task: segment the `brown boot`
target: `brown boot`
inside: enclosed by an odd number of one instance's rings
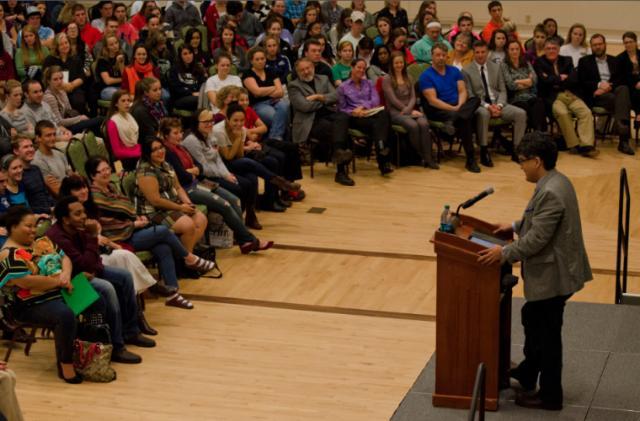
[[[294,182],[292,183],[280,176],[276,176],[271,178],[270,183],[282,190],[289,191],[299,191],[301,188],[300,184]]]
[[[245,221],[245,225],[249,228],[256,230],[262,230],[262,226],[259,222],[257,216],[255,212],[255,209],[251,208],[247,208],[246,212]]]
[[[144,299],[141,294],[137,294],[138,308],[138,324],[140,331],[142,334],[154,336],[158,334],[157,330],[156,330],[150,326],[144,315],[145,305]]]

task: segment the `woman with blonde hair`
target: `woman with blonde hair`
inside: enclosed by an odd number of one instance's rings
[[[45,58],[43,66],[44,70],[52,66],[59,66],[65,74],[63,88],[69,98],[69,101],[73,109],[84,111],[86,108],[86,101],[85,92],[83,88],[86,76],[83,70],[84,63],[81,57],[73,52],[67,33],[58,33],[54,39],[53,50],[49,56]]]
[[[464,67],[472,62],[474,57],[472,47],[471,49],[472,37],[469,33],[462,32],[457,35],[454,41],[453,47],[454,48],[448,51],[446,64],[456,67],[460,70]]]
[[[4,108],[0,111],[0,115],[15,128],[18,132],[27,133],[33,133],[35,128],[33,126],[28,120],[25,114],[21,109],[23,97],[22,85],[16,80],[7,80],[5,87],[6,98]]]
[[[104,100],[110,100],[114,93],[121,87],[123,74],[126,64],[126,55],[121,49],[119,39],[114,35],[106,35],[103,40],[104,46],[96,63],[95,76],[98,83],[98,87],[100,94],[100,98]]]
[[[575,23],[570,27],[564,44],[560,48],[560,55],[568,56],[572,58],[574,67],[578,68],[578,63],[581,58],[592,53],[587,44],[587,32],[585,26],[579,23]]]
[[[26,25],[22,30],[22,46],[16,50],[15,62],[18,76],[20,80],[33,79],[38,79],[41,75],[42,69],[45,59],[49,54],[48,48],[41,45],[40,39],[37,30],[30,25]]]

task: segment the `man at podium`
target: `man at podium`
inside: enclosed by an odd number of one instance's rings
[[[524,359],[516,368],[511,370],[510,376],[518,381],[526,392],[517,395],[516,404],[526,407],[554,410],[562,410],[563,396],[561,381],[562,361],[562,345],[561,334],[564,306],[572,294],[582,289],[585,282],[593,279],[583,240],[578,204],[575,191],[569,179],[555,169],[558,153],[555,144],[543,133],[536,132],[525,135],[517,150],[520,165],[528,182],[537,183],[533,195],[526,208],[522,219],[511,224],[500,224],[494,233],[515,232],[519,238],[506,246],[496,246],[481,251],[479,262],[489,264],[499,261],[521,262],[525,301],[521,314],[525,334]],[[535,392],[539,374],[539,390]]]

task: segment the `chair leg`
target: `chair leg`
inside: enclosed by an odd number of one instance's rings
[[[396,168],[400,168],[400,149],[401,135],[398,133],[396,133]]]
[[[30,351],[32,344],[36,341],[36,337],[35,336],[37,328],[33,327],[30,332],[24,351],[25,355],[29,356]]]
[[[311,143],[309,143],[309,150],[310,170],[310,178],[314,179],[314,151],[313,144]]]

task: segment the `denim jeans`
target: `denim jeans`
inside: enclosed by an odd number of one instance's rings
[[[101,297],[105,307],[104,314],[106,323],[109,325],[110,329],[112,343],[115,350],[124,347],[122,319],[117,293],[113,285],[105,279],[95,277],[90,280],[92,285]]]
[[[71,363],[73,360],[73,346],[77,331],[77,319],[73,312],[65,303],[62,298],[58,298],[22,309],[17,312],[16,317],[20,322],[51,324],[55,325],[54,330],[54,336],[57,361],[64,363]],[[90,307],[91,311],[104,313],[104,301],[100,299]]]
[[[272,204],[277,196],[277,188],[269,181],[277,175],[257,161],[243,157],[227,162],[227,166],[232,173],[247,176],[257,176],[264,179],[265,183],[265,190],[264,194],[266,203]]]
[[[260,118],[269,128],[268,138],[270,139],[283,140],[289,121],[289,111],[290,105],[288,100],[281,99],[276,102],[269,100],[258,102],[253,107]]]
[[[195,188],[187,192],[189,197],[195,204],[199,204],[207,206],[208,211],[217,213],[222,216],[225,223],[233,232],[239,244],[254,241],[255,237],[250,233],[244,224],[242,218],[242,213],[238,213],[230,203],[221,196],[216,193]],[[218,188],[217,191],[224,191],[224,189]],[[235,202],[239,201],[236,197]]]
[[[121,330],[119,334],[123,339],[128,337],[137,336],[140,332],[138,325],[138,309],[135,290],[131,273],[125,269],[109,266],[105,266],[99,277],[109,282],[114,288],[116,295],[116,302],[112,301],[113,297],[111,295],[109,304],[118,310],[113,313],[119,315],[121,319]],[[114,338],[114,347],[116,342]]]
[[[150,250],[154,256],[158,264],[159,272],[168,286],[174,287],[178,288],[178,281],[175,262],[176,258],[184,259],[189,254],[182,244],[177,236],[165,226],[161,225],[154,226],[135,231],[128,242],[137,250]]]
[[[97,136],[101,136],[101,126],[104,121],[104,117],[96,117],[84,120],[77,123],[68,127],[67,127],[73,134],[80,133],[85,130],[91,131]]]

